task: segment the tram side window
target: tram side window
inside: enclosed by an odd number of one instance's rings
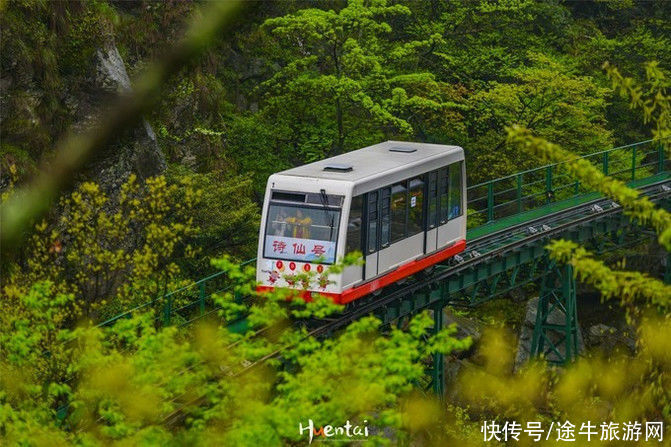
[[[381,210],[380,217],[380,249],[387,247],[390,242],[390,218],[391,196],[391,188],[387,187],[380,191]]]
[[[347,229],[346,248],[346,253],[350,253],[356,251],[361,251],[361,231],[363,211],[362,212],[363,204],[363,196],[357,196],[352,199]]]
[[[462,215],[462,189],[463,185],[462,180],[462,166],[463,162],[458,162],[449,166],[449,181],[450,185],[449,192],[449,210],[448,219],[452,219]]]
[[[402,181],[392,186],[391,205],[391,242],[393,243],[406,237],[406,219],[407,197],[406,181]]]
[[[448,218],[448,199],[449,183],[448,168],[441,168],[438,172],[438,184],[439,204],[439,208],[440,224],[444,224]]]
[[[418,177],[410,180],[409,183],[408,232],[408,236],[414,235],[423,231],[423,209],[424,181]]]

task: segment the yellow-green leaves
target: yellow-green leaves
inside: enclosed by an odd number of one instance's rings
[[[667,148],[667,154],[671,155],[671,101],[671,95],[668,90],[671,86],[671,82],[656,61],[645,63],[646,83],[639,83],[628,77],[624,77],[617,68],[605,62],[603,66],[614,88],[622,97],[630,100],[630,107],[643,111],[643,118],[646,123],[651,122],[655,126],[652,130],[653,137]]]
[[[665,419],[671,414],[669,390],[669,357],[661,346],[669,331],[669,310],[671,303],[671,286],[642,273],[613,270],[582,247],[571,241],[560,240],[551,242],[547,247],[551,257],[559,262],[574,265],[577,279],[596,288],[604,299],[617,300],[626,309],[628,323],[639,323],[639,351],[635,356],[604,360],[599,358],[580,361],[561,377],[554,391],[557,410],[566,413],[570,410],[579,421],[593,419],[598,415],[610,414],[612,418],[627,419]],[[508,141],[526,153],[531,153],[546,163],[558,164],[585,186],[615,200],[632,220],[653,227],[658,236],[658,241],[667,251],[671,251],[671,215],[620,181],[608,176],[585,159],[578,159],[575,154],[534,135],[525,127],[513,126],[508,129]],[[668,83],[655,63],[646,66],[650,86],[640,87],[632,79],[622,77],[617,70],[606,64],[606,69],[614,87],[625,97],[630,97],[632,107],[642,109],[646,123],[653,120],[656,125],[653,134],[657,143],[669,145],[669,103],[665,91]]]
[[[604,299],[617,299],[628,309],[643,309],[648,304],[663,312],[668,312],[671,308],[671,286],[640,272],[614,271],[595,258],[586,249],[571,241],[559,240],[550,242],[547,248],[553,258],[560,262],[574,265],[578,279],[595,287],[600,291]]]
[[[651,201],[644,197],[640,197],[638,192],[626,186],[623,182],[603,174],[600,169],[596,167],[587,160],[578,158],[573,154],[563,149],[559,145],[551,143],[544,139],[534,136],[528,129],[515,125],[508,128],[508,141],[519,148],[534,155],[545,163],[561,163],[561,167],[567,170],[570,175],[579,180],[585,186],[592,190],[598,191],[615,201],[623,207],[625,213],[643,223],[652,226],[658,234],[658,240],[667,250],[671,250],[671,214],[664,210],[655,206]]]
[[[149,178],[141,185],[133,174],[121,187],[117,198],[111,199],[96,183],[84,182],[68,197],[62,199],[60,221],[50,227],[44,222],[36,226],[27,254],[26,268],[20,269],[4,282],[26,290],[33,282],[49,280],[57,290],[74,295],[71,322],[82,317],[98,319],[113,314],[147,297],[154,297],[180,285],[180,267],[174,262],[178,257],[195,253],[182,243],[196,232],[191,211],[200,199],[201,192],[187,183],[168,185],[164,177]]]

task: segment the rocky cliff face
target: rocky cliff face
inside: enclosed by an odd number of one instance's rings
[[[165,158],[158,145],[155,134],[150,124],[144,118],[140,124],[120,137],[111,150],[106,151],[106,156],[94,160],[86,176],[97,180],[107,191],[114,191],[123,183],[130,173],[134,173],[142,179],[160,174],[166,169]],[[112,43],[96,51],[91,76],[86,80],[86,84],[74,101],[76,121],[75,129],[83,129],[93,124],[96,119],[104,119],[105,104],[111,101],[116,95],[131,92],[132,86],[123,61],[116,46]]]
[[[13,166],[17,167],[19,181],[28,180],[42,161],[48,161],[57,142],[70,130],[78,131],[89,127],[97,119],[105,119],[106,109],[117,94],[132,92],[132,86],[123,60],[115,42],[115,34],[108,14],[91,8],[84,2],[48,2],[28,7],[20,2],[12,5],[0,21],[3,44],[2,70],[0,76],[0,169],[0,189],[7,188],[9,181],[6,167]],[[134,128],[119,136],[116,142],[97,157],[76,180],[93,180],[101,183],[104,189],[111,193],[132,172],[143,178],[159,174],[165,170],[166,163],[149,122],[143,121]]]

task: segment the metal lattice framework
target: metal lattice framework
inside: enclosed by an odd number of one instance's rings
[[[573,270],[571,265],[558,266],[554,265],[548,274],[544,276],[539,298],[531,348],[531,357],[542,356],[548,361],[557,364],[564,364],[574,359],[578,352],[578,321],[576,295],[576,283]],[[553,315],[559,315],[559,321],[550,321]]]

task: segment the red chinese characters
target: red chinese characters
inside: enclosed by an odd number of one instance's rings
[[[318,260],[324,262],[333,262],[335,247],[335,243],[327,241],[293,238],[277,236],[267,236],[266,242],[264,248],[264,257],[269,259],[290,261],[313,262]]]
[[[306,248],[304,244],[300,243],[294,243],[293,245],[292,243],[293,249],[293,253],[296,254],[300,254],[305,255],[306,253]]]
[[[273,244],[273,252],[278,253],[285,253],[286,243],[282,242],[283,241],[274,240],[272,246]]]
[[[320,256],[326,253],[326,251],[324,245],[316,244],[315,244],[312,249],[311,253],[316,254],[314,255]]]

